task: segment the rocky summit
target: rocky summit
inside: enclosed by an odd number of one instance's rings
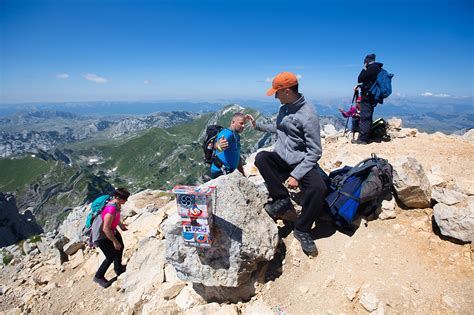
[[[394,169],[393,198],[384,201],[379,209],[368,217],[358,216],[351,232],[336,229],[330,216],[319,217],[311,234],[319,249],[319,256],[306,256],[291,232],[291,224],[270,218],[263,209],[268,197],[263,181],[252,161],[254,156],[249,157],[245,166],[246,177],[236,172],[203,184],[217,186],[214,233],[215,241],[210,250],[186,246],[179,234],[180,223],[175,200],[165,192],[146,190],[131,196],[122,214],[129,230],[123,232],[127,270],[117,278],[109,288],[103,289],[91,280],[103,258],[100,250],[89,248],[81,242],[80,228],[83,224],[87,207],[74,208],[59,229],[1,249],[2,266],[0,270],[0,313],[11,314],[27,313],[38,314],[52,313],[153,314],[276,314],[345,313],[377,314],[392,313],[471,313],[474,302],[474,248],[472,244],[474,227],[474,184],[472,175],[474,148],[471,135],[426,134],[414,129],[403,128],[401,120],[391,120],[390,141],[361,146],[350,142],[351,137],[326,127],[320,166],[326,172],[348,165],[352,166],[374,153],[390,162]],[[110,269],[107,279],[113,279],[115,275]]]

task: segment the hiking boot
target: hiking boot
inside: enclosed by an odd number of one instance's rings
[[[353,144],[357,144],[364,145],[368,144],[368,142],[362,140],[356,139],[358,140],[351,140],[352,145]]]
[[[119,276],[126,271],[126,265],[121,265],[119,270],[117,271],[116,272],[117,277]]]
[[[271,203],[266,204],[265,207],[266,212],[272,217],[278,217],[278,216],[283,214],[289,210],[291,209],[291,202],[289,197],[284,198],[275,200]]]
[[[304,252],[313,256],[316,256],[318,252],[317,248],[314,242],[309,233],[299,231],[295,229],[293,232],[294,237],[299,241]]]
[[[110,282],[106,279],[105,278],[105,277],[100,278],[96,277],[94,277],[93,280],[94,282],[98,283],[101,287],[106,288],[110,286]]]

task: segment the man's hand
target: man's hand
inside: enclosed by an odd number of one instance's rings
[[[345,111],[341,108],[339,108],[339,111],[342,113]]]
[[[290,176],[287,181],[288,188],[293,189],[294,189],[298,188],[299,184],[298,180],[297,180],[294,178]]]
[[[255,120],[252,115],[248,114],[247,113],[244,117],[244,121],[246,122],[249,121],[251,122],[253,127],[255,128],[256,124]]]
[[[215,149],[219,150],[217,151],[222,151],[226,150],[229,146],[229,145],[227,141],[223,135],[216,143],[215,145]]]

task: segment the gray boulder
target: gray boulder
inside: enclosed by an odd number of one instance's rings
[[[432,198],[438,202],[441,203],[448,205],[453,205],[459,203],[463,201],[465,197],[465,195],[457,191],[445,188],[437,187],[433,187],[432,190]]]
[[[434,207],[434,217],[436,222],[439,227],[442,234],[466,242],[474,242],[474,202],[471,201],[467,207],[460,207],[450,206],[440,203],[436,204]]]
[[[238,172],[234,172],[230,175],[222,176],[205,184],[217,186],[217,195],[216,208],[214,212],[214,242],[211,248],[201,249],[185,245],[181,233],[180,224],[165,226],[166,240],[166,259],[177,270],[177,275],[181,280],[193,282],[195,291],[207,300],[235,302],[242,299],[249,299],[255,292],[255,283],[260,280],[267,262],[273,258],[278,244],[278,231],[274,222],[263,209],[267,196],[252,183]]]
[[[138,249],[131,258],[127,266],[127,270],[123,281],[121,287],[124,291],[128,305],[132,307],[142,300],[147,300],[150,293],[154,287],[161,284],[164,280],[164,267],[165,263],[164,250],[164,242],[153,237],[146,238],[139,242]]]
[[[4,193],[0,192],[0,247],[8,246],[16,243],[33,235],[39,234],[43,232],[42,228],[37,224],[34,216],[30,210],[26,211],[22,214],[20,214],[16,204],[16,200],[14,195],[10,193]]]
[[[85,206],[77,207],[73,209],[63,222],[59,228],[59,233],[65,236],[71,240],[78,240],[82,239],[82,231],[85,225],[87,215],[89,211],[89,206],[87,205]]]
[[[393,174],[394,186],[399,200],[408,208],[426,208],[431,206],[431,186],[427,176],[424,171],[423,168],[416,159],[408,157],[397,160],[393,163]]]
[[[75,254],[76,252],[84,247],[84,242],[80,240],[73,240],[64,245],[63,250],[67,255],[71,256]]]

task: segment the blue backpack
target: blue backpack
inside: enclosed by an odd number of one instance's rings
[[[337,225],[342,226],[352,223],[361,207],[366,210],[366,215],[368,214],[367,210],[374,211],[378,203],[387,193],[391,192],[391,188],[393,183],[393,169],[386,159],[378,158],[374,153],[371,158],[364,160],[353,167],[347,166],[329,173],[329,193],[325,199],[327,206]]]
[[[94,220],[97,216],[97,215],[101,213],[102,210],[111,198],[111,196],[109,195],[104,195],[97,198],[91,203],[90,210],[87,217],[86,221],[85,228],[88,229],[91,227]]]
[[[389,96],[392,92],[392,87],[391,83],[392,77],[395,75],[388,73],[385,69],[381,69],[381,70],[377,76],[376,80],[372,85],[369,91],[374,98],[378,103],[383,104],[383,100]]]

